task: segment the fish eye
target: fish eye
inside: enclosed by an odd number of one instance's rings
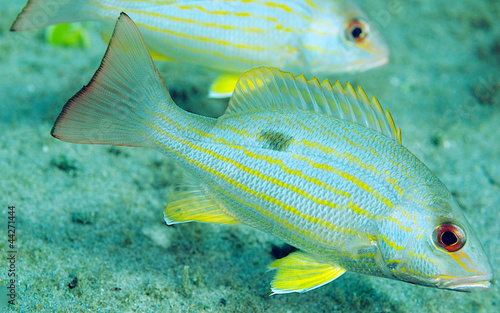
[[[466,241],[466,237],[465,233],[463,229],[457,225],[451,222],[445,222],[436,227],[433,233],[433,240],[436,245],[440,248],[444,249],[448,252],[454,252],[458,251],[465,245]]]
[[[349,24],[346,29],[346,38],[350,41],[357,43],[359,43],[363,41],[366,37],[368,33],[368,30],[366,25],[362,22],[360,20],[354,19]]]

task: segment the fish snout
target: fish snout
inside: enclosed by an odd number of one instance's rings
[[[488,273],[488,274],[473,276],[457,278],[444,278],[442,277],[438,278],[438,282],[437,286],[440,288],[453,290],[458,291],[466,292],[481,291],[486,291],[491,289],[492,285],[491,281],[493,278],[493,273]]]

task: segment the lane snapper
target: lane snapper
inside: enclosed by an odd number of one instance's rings
[[[278,270],[271,284],[273,293],[305,292],[323,285],[350,271],[394,279],[422,285],[461,291],[485,290],[491,288],[492,270],[486,255],[457,203],[442,182],[418,159],[401,144],[401,134],[388,111],[383,110],[375,96],[369,99],[360,87],[355,91],[349,83],[344,89],[338,81],[332,86],[326,79],[321,83],[316,79],[306,80],[303,75],[294,76],[274,68],[260,67],[244,73],[239,80],[226,113],[218,119],[200,116],[182,110],[172,101],[157,71],[137,28],[131,19],[123,12],[117,23],[107,51],[99,68],[89,83],[65,104],[50,133],[60,140],[74,143],[116,145],[154,148],[175,159],[186,171],[183,181],[168,198],[168,203],[164,213],[166,224],[194,221],[212,223],[249,225],[300,249],[271,264],[270,268]]]
[[[353,1],[337,0],[179,0],[162,1],[122,0],[75,0],[71,1],[51,0],[30,0],[11,26],[11,31],[24,31],[55,24],[89,20],[102,20],[114,23],[121,11],[125,12],[134,20],[141,31],[154,58],[197,65],[221,73],[210,87],[209,97],[229,97],[240,75],[251,68],[266,65],[293,72],[325,76],[339,72],[362,71],[388,63],[388,48],[373,24]]]

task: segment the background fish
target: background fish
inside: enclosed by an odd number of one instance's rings
[[[305,292],[323,285],[350,271],[395,279],[428,286],[463,291],[491,288],[492,269],[479,242],[450,192],[430,170],[401,144],[401,135],[387,110],[383,110],[375,98],[369,99],[361,89],[355,90],[348,84],[345,89],[337,82],[333,87],[326,80],[322,83],[266,67],[251,70],[241,77],[225,114],[218,119],[199,116],[183,111],[173,103],[157,72],[134,23],[124,13],[117,23],[114,34],[100,67],[89,84],[69,100],[54,124],[51,135],[62,140],[75,143],[123,145],[155,148],[176,159],[187,171],[185,183],[169,197],[164,219],[170,224],[192,221],[229,224],[244,223],[277,237],[301,250],[271,264],[277,273],[272,283],[273,293]]]
[[[257,66],[274,66],[284,70],[311,75],[324,75],[347,71],[361,71],[388,63],[388,48],[376,29],[353,1],[327,0],[274,0],[230,1],[210,0],[146,1],[76,0],[63,2],[55,0],[30,0],[11,27],[13,31],[29,30],[55,24],[94,19],[113,22],[123,10],[136,22],[142,33],[154,58],[196,64],[221,73],[210,89],[210,97],[228,97],[233,90],[238,77],[245,71]]]

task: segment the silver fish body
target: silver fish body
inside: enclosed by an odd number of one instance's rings
[[[399,143],[375,131],[357,124],[310,112],[277,107],[273,109],[264,107],[259,111],[219,118],[206,133],[200,125],[194,137],[191,131],[199,123],[180,114],[174,118],[186,132],[177,134],[175,139],[164,134],[174,132],[159,119],[158,125],[164,124],[165,128],[152,137],[158,138],[156,144],[161,151],[176,146],[177,161],[200,179],[203,189],[208,190],[223,210],[238,221],[269,233],[304,251],[334,262],[346,270],[373,275],[400,279],[425,285],[436,285],[450,269],[450,262],[442,253],[430,254],[435,248],[428,238],[436,226],[453,216],[458,216],[462,227],[467,228],[470,247],[480,246],[451,194],[436,176],[416,157]],[[462,275],[467,275],[472,267],[484,266],[477,269],[478,276],[488,277],[489,263],[483,264],[484,253],[470,253],[476,258],[466,257],[463,262],[468,266],[455,268]],[[192,165],[193,160],[203,160],[203,167]]]
[[[245,71],[258,66],[273,66],[289,71],[314,75],[327,75],[338,72],[361,71],[385,64],[388,60],[388,48],[378,31],[353,1],[329,0],[271,0],[233,1],[205,0],[201,1],[185,0],[170,1],[104,0],[99,1],[77,0],[61,4],[56,0],[30,0],[13,25],[12,30],[27,30],[52,24],[93,19],[113,22],[122,11],[127,13],[137,24],[155,58],[198,65],[223,74],[218,83],[221,87],[213,86],[213,96],[224,95],[223,88],[233,89],[237,78]],[[43,23],[33,24],[33,18],[45,11],[50,11]]]
[[[430,170],[401,144],[401,135],[387,110],[382,109],[376,98],[369,99],[361,89],[355,91],[349,83],[344,89],[338,82],[332,86],[328,81],[306,80],[302,75],[296,77],[273,68],[257,68],[242,75],[225,114],[217,120],[188,113],[174,104],[157,73],[137,29],[131,20],[124,13],[118,22],[108,50],[99,69],[89,84],[67,102],[52,129],[53,136],[65,141],[81,143],[127,145],[155,148],[176,159],[188,173],[177,191],[169,195],[165,216],[167,224],[195,221],[228,224],[243,223],[275,236],[301,250],[269,265],[278,271],[272,283],[273,293],[303,292],[319,287],[350,271],[396,279],[428,286],[465,291],[491,288],[492,269],[479,242],[450,192]]]

